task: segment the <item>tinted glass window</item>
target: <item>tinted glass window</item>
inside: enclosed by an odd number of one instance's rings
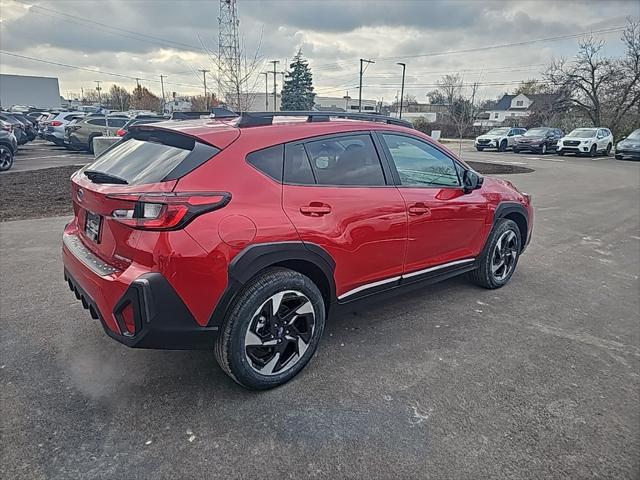
[[[301,184],[315,184],[315,180],[313,174],[306,152],[302,144],[296,145],[285,145],[285,158],[284,181],[288,183]]]
[[[127,123],[127,119],[121,118],[110,118],[109,117],[108,122],[109,127],[121,128],[122,127]]]
[[[400,178],[401,185],[418,186],[459,186],[460,184],[456,168],[455,162],[439,150],[425,142],[410,137],[391,134],[382,134],[386,144],[389,149]]]
[[[271,147],[258,151],[250,153],[247,157],[247,161],[256,168],[277,181],[282,181],[283,161],[283,145],[276,145],[278,146]]]
[[[106,125],[105,120],[104,118],[100,119],[96,119],[88,120],[87,123],[91,125],[98,126],[104,126]]]
[[[373,186],[386,184],[380,161],[370,136],[366,135],[350,135],[309,142],[305,144],[313,172],[317,183],[323,185],[366,185]]]
[[[131,138],[120,143],[105,151],[94,163],[89,165],[86,170],[100,172],[126,180],[128,184],[139,184],[160,182],[178,167],[183,168],[182,162],[193,152],[194,157],[199,151],[204,155],[202,161],[194,158],[197,164],[201,164],[216,154],[219,150],[203,144],[197,144],[193,138],[171,133],[155,132],[148,132],[140,138]]]

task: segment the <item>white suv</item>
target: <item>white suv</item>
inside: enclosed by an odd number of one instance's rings
[[[527,129],[521,128],[499,127],[493,129],[486,133],[477,137],[475,140],[474,145],[479,152],[487,148],[495,148],[501,152],[513,147],[515,143],[515,139],[525,133]]]
[[[558,141],[557,154],[562,156],[566,153],[573,153],[577,155],[585,154],[594,157],[599,153],[603,153],[608,156],[613,146],[613,136],[609,129],[600,127],[602,128],[581,128],[575,129]]]

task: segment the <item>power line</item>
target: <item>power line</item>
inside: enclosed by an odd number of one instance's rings
[[[51,15],[47,15],[36,10],[40,10],[52,13],[56,15],[76,20],[73,23],[79,24],[85,26],[81,22],[88,23],[87,28],[99,28],[110,31],[111,34],[124,36],[126,38],[131,38],[158,44],[159,41],[165,46],[169,44],[195,51],[202,51],[203,48],[181,42],[174,41],[159,37],[116,27],[90,19],[66,13],[60,11],[29,3],[22,0],[13,0],[14,2],[29,6],[29,10],[35,9],[34,13],[38,13],[53,18]],[[109,30],[112,30],[125,33],[130,35],[125,35],[119,34]],[[154,41],[145,40],[145,38]],[[132,34],[136,37],[131,37]]]
[[[46,60],[4,51],[0,51],[1,54],[43,63],[58,66],[96,73],[104,75],[112,76],[134,80],[142,80],[148,82],[160,83],[160,80],[139,77],[123,74],[84,67]],[[167,84],[196,88],[200,88],[199,85],[188,84],[172,82],[164,82]]]
[[[627,27],[623,25],[621,26],[611,27],[597,30],[585,31],[562,35],[512,42],[458,50],[451,50],[412,55],[402,55],[376,58],[376,60],[381,62],[404,59],[436,56],[449,55],[463,53],[469,53],[493,49],[506,48],[550,41],[559,41],[594,34],[611,33],[623,30]],[[340,68],[354,64],[359,60],[346,60],[333,63],[313,65],[313,68],[328,69],[334,66]]]

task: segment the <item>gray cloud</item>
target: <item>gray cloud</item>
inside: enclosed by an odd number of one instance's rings
[[[376,60],[365,75],[368,95],[389,98],[395,94],[398,68],[394,63],[408,56],[407,87],[422,95],[426,89],[422,85],[435,82],[445,71],[471,72],[486,69],[486,73],[467,73],[489,81],[508,81],[537,76],[538,70],[515,67],[548,62],[554,54],[571,56],[575,49],[575,40],[485,51],[478,53],[415,57],[427,53],[456,50],[563,34],[570,32],[623,24],[625,15],[640,15],[639,3],[631,1],[585,2],[521,0],[517,2],[487,1],[392,1],[338,0],[260,1],[238,0],[243,40],[247,53],[253,53],[259,45],[263,60],[279,59],[283,68],[300,47],[313,67],[316,89],[328,93],[351,89],[357,81],[358,58],[370,57]],[[200,79],[193,71],[203,66],[214,69],[199,42],[216,51],[218,3],[214,1],[76,1],[64,0],[35,2],[35,7],[27,10],[20,4],[2,0],[3,21],[0,25],[0,42],[4,50],[49,60],[154,79],[161,73],[169,76],[170,90],[192,93],[199,92]],[[59,75],[63,90],[77,90],[97,78],[96,74],[2,56],[2,72]],[[618,34],[607,36],[610,53],[619,53]],[[135,82],[106,76],[100,79],[130,86]],[[486,88],[486,95],[493,96],[505,87]],[[491,68],[515,66],[513,72],[508,68],[491,72]],[[157,82],[148,85],[158,91]]]

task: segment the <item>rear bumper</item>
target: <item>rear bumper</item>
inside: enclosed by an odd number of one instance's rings
[[[64,278],[76,297],[89,312],[92,317],[100,321],[106,334],[126,346],[140,348],[187,350],[194,349],[212,349],[218,328],[200,326],[175,290],[162,274],[157,272],[145,272],[135,266],[123,271],[107,265],[85,248],[84,251],[67,238],[74,235],[65,234],[63,245]],[[135,328],[132,333],[125,322],[125,310],[131,313]]]

